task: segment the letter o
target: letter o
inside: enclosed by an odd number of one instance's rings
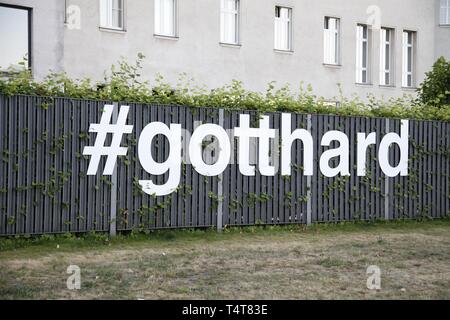
[[[228,165],[231,154],[231,145],[226,131],[221,127],[215,124],[205,124],[200,126],[196,129],[191,137],[189,147],[189,155],[191,163],[199,174],[206,176],[216,176],[222,173]],[[203,161],[202,152],[202,143],[204,138],[209,135],[215,136],[218,139],[219,153],[218,159],[215,164],[209,165]]]

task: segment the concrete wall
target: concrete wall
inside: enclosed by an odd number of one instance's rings
[[[437,50],[435,40],[445,44],[447,35],[436,36],[436,6],[434,0],[320,0],[241,0],[241,47],[219,45],[219,0],[178,0],[178,39],[162,39],[154,36],[153,0],[126,0],[125,32],[99,30],[99,0],[67,0],[68,5],[78,5],[81,10],[81,29],[70,29],[63,27],[61,12],[64,1],[52,0],[33,1],[29,0],[0,0],[0,2],[21,3],[35,8],[34,39],[34,52],[36,57],[34,70],[37,77],[42,76],[48,68],[65,70],[73,77],[88,77],[100,79],[105,71],[122,56],[133,62],[138,52],[145,53],[145,76],[152,80],[158,71],[170,82],[176,83],[180,73],[185,72],[199,83],[212,88],[228,83],[233,79],[242,80],[248,89],[264,91],[268,82],[276,81],[281,84],[289,83],[295,90],[301,81],[312,84],[315,93],[330,99],[338,94],[338,83],[342,84],[345,96],[355,94],[364,98],[368,92],[380,97],[400,96],[415,91],[401,88],[401,33],[403,28],[418,31],[416,68],[418,85],[422,80],[424,72],[430,69],[435,59]],[[372,85],[355,85],[356,23],[367,23],[368,15],[365,10],[372,5],[381,7],[381,25],[396,28],[395,87],[380,87],[378,77],[379,53],[379,31],[373,30],[372,71]],[[282,53],[274,51],[273,21],[275,4],[293,7],[293,53]],[[341,67],[323,66],[323,16],[341,17]]]

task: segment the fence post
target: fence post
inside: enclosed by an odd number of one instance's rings
[[[117,224],[116,225],[117,217],[117,164],[116,162],[111,179],[111,198],[110,227],[110,236],[112,237],[116,236],[116,232]],[[118,118],[118,109],[119,107],[117,102],[114,102],[113,104],[112,123],[116,123]]]
[[[223,171],[218,177],[218,194],[217,215],[217,230],[218,232],[222,232],[223,228]],[[219,126],[224,127],[224,109],[219,109]]]
[[[307,176],[307,225],[311,225],[312,221],[312,178],[311,176]],[[312,117],[311,115],[307,115],[307,128],[308,132],[311,132],[312,128]]]
[[[389,177],[387,176],[385,176],[385,180],[384,184],[385,186],[384,199],[384,216],[385,220],[389,220],[390,219],[389,208]],[[385,119],[386,133],[385,133],[386,135],[389,131],[390,130],[389,125],[389,119],[387,118]]]

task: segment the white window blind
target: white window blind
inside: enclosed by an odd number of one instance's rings
[[[365,25],[357,25],[356,40],[357,44],[356,49],[356,82],[365,84],[369,82],[369,28]]]
[[[239,27],[239,0],[221,0],[220,24],[221,30],[221,42],[226,43],[234,44],[238,44],[239,40],[239,35],[238,31]]]
[[[275,33],[274,31],[275,39],[275,49],[280,50],[292,50],[292,44],[291,46],[292,38],[292,12],[291,8],[286,8],[277,6],[275,9],[275,20],[274,25]]]
[[[380,34],[380,85],[393,85],[392,69],[393,71],[393,56],[394,58],[393,49],[393,39],[394,33],[392,29],[382,28]]]
[[[105,28],[120,29],[124,29],[123,18],[123,0],[100,0],[100,26]]]
[[[155,34],[167,36],[176,36],[176,0],[155,0]]]
[[[339,51],[340,49],[339,38],[340,20],[336,18],[326,17],[325,16],[324,35],[324,63],[329,64],[339,64]]]
[[[440,24],[443,25],[450,25],[450,0],[440,0]]]
[[[414,87],[414,63],[415,55],[414,51],[415,45],[415,32],[411,31],[403,31],[403,37],[402,41],[403,45],[402,52],[402,87]]]

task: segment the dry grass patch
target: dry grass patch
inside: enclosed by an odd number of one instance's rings
[[[145,240],[137,242],[95,246],[90,248],[38,246],[0,252],[0,299],[107,299],[282,299],[450,299],[450,223],[446,221],[437,223],[425,223],[392,228],[384,226],[371,228],[357,227],[347,230],[331,229],[260,231],[253,233],[233,233],[210,237],[192,239],[183,237],[162,241]],[[382,271],[382,290],[372,292],[366,288],[366,270],[369,265],[378,265]],[[74,264],[81,268],[82,290],[72,292],[66,288],[67,267]]]

